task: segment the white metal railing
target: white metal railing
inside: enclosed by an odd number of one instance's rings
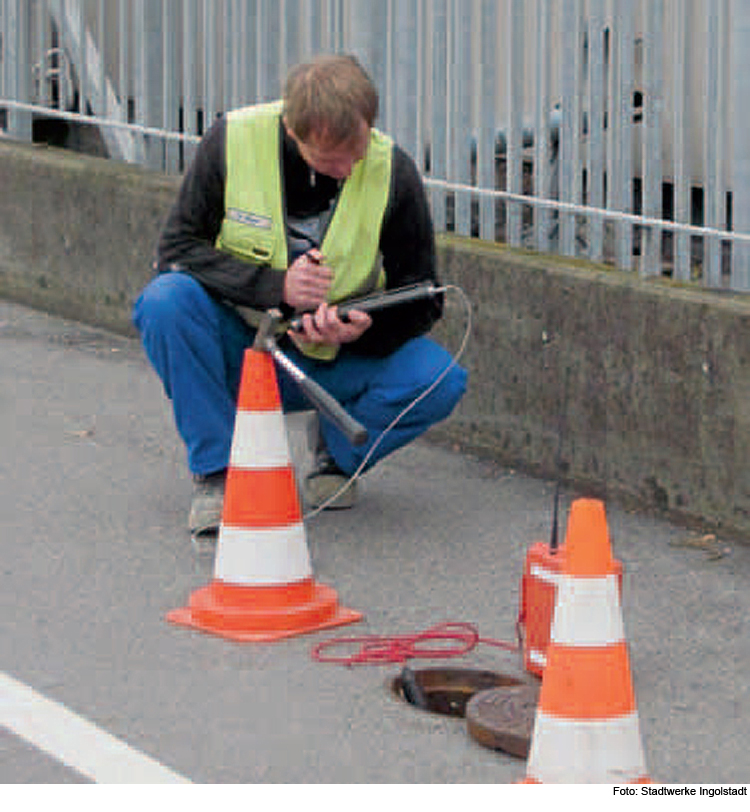
[[[750,0],[53,0],[51,0],[0,0],[0,127],[10,138],[40,138],[40,122],[59,121],[69,128],[96,128],[108,156],[180,173],[210,121],[230,108],[278,96],[287,67],[318,52],[345,50],[359,55],[381,91],[381,123],[414,157],[427,180],[436,228],[544,251],[612,263],[620,268],[723,289],[750,290],[750,42]]]

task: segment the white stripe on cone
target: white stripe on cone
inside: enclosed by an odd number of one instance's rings
[[[532,564],[529,571],[530,576],[546,583],[556,586],[561,582],[561,575],[559,572],[548,569],[536,564]]]
[[[541,650],[530,648],[527,651],[527,658],[531,663],[542,667],[546,666],[547,660],[546,654],[541,651]]]
[[[230,457],[230,467],[237,469],[266,469],[287,467],[290,463],[290,458],[284,417],[281,411],[263,412],[254,412],[238,411],[236,415],[233,440]]]
[[[537,715],[528,762],[527,777],[542,783],[619,783],[636,781],[647,775],[642,750],[637,711],[611,720],[573,720],[554,717],[540,710]]]
[[[214,578],[240,585],[282,584],[297,581],[312,577],[312,570],[304,526],[302,522],[276,528],[250,529],[221,525],[214,568]]]
[[[572,646],[606,646],[624,641],[624,630],[620,605],[618,582],[616,576],[610,575],[602,578],[563,578],[558,585],[557,601],[551,633],[551,642]]]

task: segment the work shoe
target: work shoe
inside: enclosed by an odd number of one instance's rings
[[[316,509],[324,505],[327,510],[346,509],[353,507],[356,502],[356,481],[352,482],[336,498],[332,498],[349,483],[350,477],[341,471],[330,456],[326,460],[320,454],[312,471],[306,476],[303,486],[303,495],[305,503],[310,509]],[[330,504],[325,504],[330,500]]]
[[[194,492],[189,517],[189,529],[193,537],[204,537],[216,535],[220,527],[223,509],[226,475],[226,470],[204,476],[194,475]]]
[[[326,510],[347,509],[353,507],[356,502],[356,481],[350,483],[350,477],[336,465],[325,444],[317,415],[315,415],[308,427],[308,442],[314,458],[313,468],[303,482],[303,496],[306,506],[311,509],[317,509],[324,505]],[[340,491],[342,491],[338,497],[332,498]]]

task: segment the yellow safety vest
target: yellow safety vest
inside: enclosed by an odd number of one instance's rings
[[[216,243],[217,247],[249,261],[266,264],[284,273],[288,266],[287,234],[283,201],[279,136],[279,121],[282,111],[282,102],[274,102],[240,109],[227,114],[226,155],[225,217]],[[381,225],[390,191],[392,143],[391,138],[372,128],[366,157],[357,163],[343,185],[320,249],[334,275],[328,298],[332,304],[382,288],[385,282],[378,262]],[[336,349],[322,345],[305,345],[304,350],[309,356],[325,360],[335,357]]]

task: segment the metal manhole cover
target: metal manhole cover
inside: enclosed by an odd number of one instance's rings
[[[488,689],[477,693],[468,701],[466,708],[466,716],[469,733],[477,742],[488,748],[499,750],[521,758],[527,758],[534,724],[540,687],[535,685],[519,684]]]

